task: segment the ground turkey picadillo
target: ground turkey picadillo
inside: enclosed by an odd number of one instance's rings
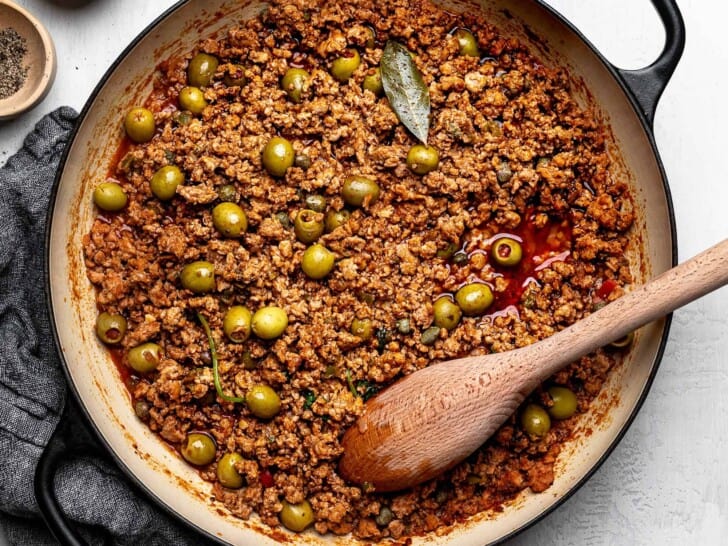
[[[477,16],[448,14],[426,0],[272,1],[267,10],[181,57],[160,62],[152,94],[132,121],[104,182],[125,199],[112,206],[99,197],[98,213],[82,247],[88,276],[96,290],[100,334],[115,355],[138,417],[198,469],[216,498],[241,519],[257,514],[265,524],[375,540],[424,534],[483,511],[499,510],[525,488],[542,493],[554,480],[554,464],[577,419],[594,399],[623,349],[605,348],[574,363],[542,385],[480,450],[440,478],[399,493],[385,494],[344,481],[337,472],[343,433],[363,411],[365,400],[400,377],[443,359],[514,349],[547,337],[622,294],[632,279],[625,255],[632,242],[633,207],[627,182],[615,174],[607,149],[607,130],[573,100],[565,73],[543,65],[524,46]],[[431,100],[425,161],[407,160],[412,148],[423,144],[408,130],[381,89],[379,63],[388,41],[407,47]]]

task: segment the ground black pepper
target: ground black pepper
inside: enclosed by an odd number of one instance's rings
[[[28,68],[23,65],[23,59],[27,51],[25,39],[12,27],[0,29],[0,99],[4,99],[16,93],[23,85],[27,76]]]

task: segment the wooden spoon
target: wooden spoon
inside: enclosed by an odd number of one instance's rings
[[[716,245],[619,298],[603,308],[548,338],[525,347],[506,352],[464,358],[435,364],[406,376],[367,402],[364,413],[343,437],[344,452],[339,464],[340,473],[347,481],[373,486],[376,491],[393,491],[409,487],[430,479],[459,463],[485,442],[516,410],[530,392],[561,368],[600,347],[728,283],[728,239]]]

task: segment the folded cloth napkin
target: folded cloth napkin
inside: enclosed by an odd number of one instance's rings
[[[52,338],[43,289],[44,228],[51,186],[61,155],[77,116],[71,108],[63,107],[44,117],[26,138],[22,149],[0,169],[0,500],[0,523],[10,544],[27,546],[56,544],[40,518],[33,491],[33,476],[39,457],[56,427],[66,404],[68,391]],[[78,410],[71,408],[65,415],[60,439],[69,446],[82,441],[95,443],[100,454],[70,457],[59,467],[55,482],[55,492],[63,511],[81,535],[92,545],[204,545],[210,542],[179,523],[148,501],[120,471],[94,438],[88,435]]]

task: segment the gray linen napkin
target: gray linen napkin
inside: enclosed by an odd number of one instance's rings
[[[72,108],[62,107],[43,118],[26,138],[22,149],[0,169],[0,525],[4,528],[10,544],[27,546],[57,544],[40,519],[33,492],[33,475],[41,453],[59,422],[68,391],[51,335],[43,290],[43,256],[45,217],[52,183],[61,155],[77,116]],[[108,455],[99,447],[100,457],[89,454],[69,458],[60,466],[55,483],[55,491],[64,512],[91,545],[201,545],[209,542],[177,522],[146,500],[118,469]],[[67,445],[82,442],[99,443],[87,434],[79,412],[72,407],[64,417],[62,438]]]

